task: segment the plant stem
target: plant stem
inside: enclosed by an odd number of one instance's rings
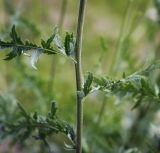
[[[115,52],[113,56],[111,67],[110,71],[113,73],[114,73],[118,70],[119,66],[122,56],[121,53],[122,55],[122,46],[124,45],[124,41],[128,34],[128,29],[129,25],[128,21],[130,17],[130,13],[132,9],[132,6],[133,0],[128,0],[127,5],[124,12],[124,16],[120,30],[120,32],[116,48]]]
[[[47,141],[45,140],[47,139],[42,139],[43,142],[46,149],[48,153],[53,153],[53,151],[51,151],[51,149]]]
[[[53,57],[51,64],[50,75],[49,74],[50,78],[48,82],[48,91],[52,91],[53,89],[54,80],[55,76],[56,66],[57,68],[57,62],[58,62],[56,58]],[[61,32],[63,25],[64,21],[67,8],[67,1],[69,0],[62,0],[61,5],[60,14],[58,24],[59,31]]]
[[[137,137],[140,135],[145,135],[145,133],[147,133],[149,129],[149,126],[147,126],[148,124],[149,117],[150,117],[148,112],[152,113],[151,112],[150,107],[151,107],[151,103],[148,103],[150,104],[139,106],[141,107],[138,107],[137,111],[137,115],[132,125],[128,134],[128,138],[127,136],[125,147],[128,146],[126,147],[131,147],[132,145],[136,145],[136,146],[138,145],[137,141]],[[142,142],[144,141],[144,137],[139,137],[139,141]],[[143,122],[143,126],[142,128],[142,124]],[[156,111],[155,112],[156,114]]]
[[[103,98],[102,105],[101,105],[99,113],[98,112],[98,117],[96,122],[97,126],[99,126],[101,122],[103,116],[106,109],[106,103],[107,105],[106,99],[107,99],[105,95]]]
[[[58,26],[61,32],[62,28],[64,21],[67,7],[67,1],[69,0],[62,0],[61,8],[60,13],[59,21]]]
[[[82,47],[83,29],[85,13],[85,9],[87,0],[80,0],[79,9],[78,21],[77,30],[76,40],[75,51],[75,56],[77,63],[75,63],[76,82],[77,92],[77,138],[76,142],[77,144],[76,149],[76,153],[82,153],[82,137],[83,119],[83,105],[81,92],[83,87],[83,79],[82,70],[81,57]]]

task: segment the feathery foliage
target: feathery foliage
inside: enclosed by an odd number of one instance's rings
[[[85,95],[86,95],[92,91],[92,89],[103,91],[108,95],[117,96],[121,98],[127,96],[127,97],[131,97],[134,99],[136,99],[136,102],[134,108],[138,106],[142,101],[148,101],[152,100],[153,101],[160,102],[160,97],[159,88],[158,90],[158,94],[157,92],[154,87],[154,86],[151,85],[151,80],[150,76],[156,69],[160,69],[160,61],[156,61],[158,62],[153,63],[143,70],[137,72],[128,76],[126,76],[124,75],[122,79],[118,80],[114,80],[107,77],[98,77],[94,76],[93,78],[93,74],[89,73],[85,84],[84,87],[84,91]]]
[[[73,39],[72,41],[73,35],[72,33],[71,37],[67,32],[66,36],[64,44],[65,44],[65,48],[59,36],[57,28],[55,28],[54,32],[46,41],[42,39],[41,41],[41,45],[38,45],[32,42],[28,41],[23,42],[21,38],[17,33],[15,27],[16,26],[13,26],[11,31],[10,34],[11,41],[4,41],[0,40],[0,50],[8,48],[12,49],[6,56],[4,59],[5,60],[11,60],[17,56],[19,56],[23,54],[28,54],[28,51],[32,51],[33,52],[31,56],[31,64],[35,69],[35,64],[42,53],[47,54],[60,54],[65,56],[69,56],[69,53],[73,52],[74,48]],[[72,46],[68,45],[66,47],[66,44],[72,44]],[[75,61],[72,57],[71,59]]]
[[[83,91],[85,96],[87,96],[92,89],[92,85],[91,87],[93,80],[93,74],[92,73],[88,73],[88,75],[84,84],[84,86]]]
[[[75,134],[73,129],[69,124],[62,120],[57,117],[56,113],[57,107],[55,102],[52,102],[52,103],[51,109],[47,116],[43,116],[39,115],[36,111],[34,114],[30,114],[21,106],[23,105],[18,104],[19,111],[20,113],[18,118],[13,122],[13,120],[11,121],[3,121],[4,123],[3,127],[3,132],[1,132],[1,136],[2,138],[6,138],[8,136],[13,136],[16,142],[20,142],[20,143],[24,142],[27,138],[31,137],[31,136],[38,140],[45,140],[47,136],[51,136],[52,134],[63,133],[68,137],[70,141],[74,144],[75,138]]]

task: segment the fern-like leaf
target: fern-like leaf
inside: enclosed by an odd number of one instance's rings
[[[146,101],[150,102],[151,101],[160,102],[160,95],[158,92],[157,94],[153,85],[151,85],[151,76],[148,74],[152,74],[154,70],[160,69],[160,61],[157,61],[150,65],[146,68],[140,71],[134,73],[128,76],[123,77],[122,79],[116,80],[111,79],[107,77],[98,77],[94,76],[93,79],[92,85],[89,85],[91,89],[92,88],[98,90],[104,91],[106,94],[119,97],[120,98],[127,96],[127,97],[131,97],[136,100],[135,105],[132,107],[134,108],[138,107],[141,103],[141,102]]]
[[[35,69],[35,61],[36,63],[39,57],[42,53],[49,54],[60,54],[64,56],[68,55],[65,52],[65,48],[63,44],[60,39],[60,37],[58,34],[57,29],[55,29],[53,34],[45,41],[46,40],[41,40],[41,45],[38,45],[32,42],[28,41],[22,41],[21,37],[17,34],[15,27],[16,26],[13,26],[11,31],[10,36],[11,40],[9,41],[4,41],[0,40],[0,49],[6,49],[8,48],[12,50],[5,56],[4,60],[11,60],[16,57],[22,55],[22,54],[27,52],[30,51],[34,52],[31,57],[31,64]],[[72,57],[71,59],[75,61]]]
[[[90,92],[92,89],[92,85],[91,87],[93,80],[93,74],[92,73],[88,73],[88,75],[86,81],[85,80],[83,91],[85,96],[87,96]]]

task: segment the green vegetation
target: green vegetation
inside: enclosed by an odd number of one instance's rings
[[[71,152],[82,153],[160,153],[159,113],[160,97],[160,45],[159,32],[160,4],[159,0],[141,0],[109,1],[111,0],[91,1],[83,0],[75,1],[71,0],[51,1],[49,0],[44,2],[36,0],[35,1],[4,0],[0,2],[0,51],[1,55],[0,96],[0,135],[1,141],[0,148],[0,152],[7,152],[12,153],[16,152],[59,153]]]

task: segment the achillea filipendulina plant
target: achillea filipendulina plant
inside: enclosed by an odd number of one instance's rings
[[[73,33],[66,33],[64,41],[59,33],[58,28],[55,28],[53,33],[47,40],[41,39],[41,44],[34,43],[30,41],[25,41],[17,34],[15,25],[14,24],[10,33],[10,41],[0,40],[0,46],[1,52],[6,49],[10,51],[10,52],[6,54],[4,60],[8,61],[13,59],[19,56],[25,55],[30,56],[31,59],[30,62],[33,68],[37,69],[35,65],[41,55],[45,54],[52,55],[58,54],[63,56],[67,58],[72,61],[75,67],[76,101],[77,114],[76,115],[76,132],[74,132],[73,127],[68,124],[68,122],[62,120],[56,115],[57,109],[56,101],[52,101],[51,109],[46,116],[41,116],[37,111],[31,114],[26,111],[23,106],[18,103],[18,107],[20,111],[19,121],[9,122],[4,122],[3,137],[12,134],[16,137],[18,141],[23,141],[32,135],[35,139],[42,140],[48,152],[50,153],[52,152],[47,141],[47,137],[55,133],[62,133],[66,135],[71,143],[71,145],[66,145],[66,149],[76,150],[76,153],[82,153],[83,119],[83,104],[85,97],[94,92],[104,92],[107,97],[114,97],[123,102],[123,98],[132,99],[133,105],[132,109],[135,109],[140,106],[144,103],[154,102],[155,104],[160,102],[160,96],[159,87],[155,88],[156,84],[152,84],[152,76],[154,71],[160,68],[160,61],[154,61],[148,66],[129,75],[123,74],[122,78],[118,79],[107,77],[101,76],[97,76],[90,72],[88,74],[85,80],[83,75],[82,68],[82,58],[81,60],[82,52],[83,30],[85,14],[85,11],[87,0],[79,0],[79,12],[77,22],[77,28],[76,37],[74,37]],[[112,69],[117,68],[119,61],[119,57],[124,44],[118,44],[119,49],[115,59],[118,58],[116,65],[111,65]],[[123,152],[130,152],[139,153],[139,150],[137,148],[128,149]],[[130,5],[132,1],[129,0]]]

